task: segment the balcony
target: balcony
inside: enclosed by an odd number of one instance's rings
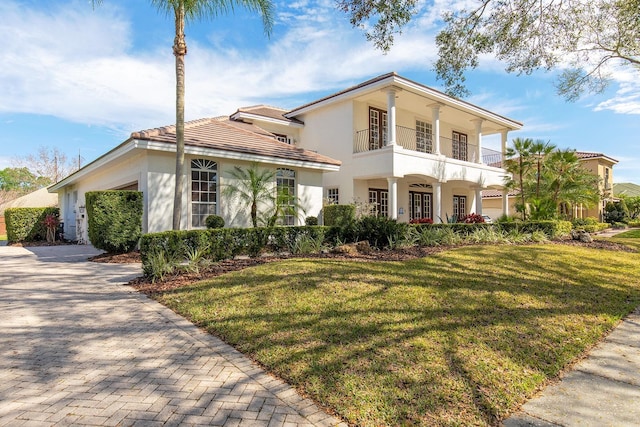
[[[396,126],[396,134],[397,144],[408,150],[424,153],[434,154],[435,146],[433,139],[433,135],[423,132],[419,132],[414,129],[400,126]],[[449,158],[475,163],[477,159],[477,145],[466,141],[460,141],[440,136],[440,153]],[[377,130],[371,133],[370,129],[356,131],[354,139],[354,153],[360,153],[380,149],[388,145],[387,136],[386,132],[381,133]],[[492,166],[501,167],[502,157],[502,153],[482,147],[482,163]]]

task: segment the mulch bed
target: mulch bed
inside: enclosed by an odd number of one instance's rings
[[[151,282],[147,277],[138,277],[127,284],[140,292],[150,295],[162,293],[203,280],[228,273],[263,264],[287,259],[298,258],[349,260],[358,260],[366,262],[393,261],[402,261],[425,257],[452,247],[439,246],[441,247],[415,247],[392,250],[372,250],[366,253],[329,253],[289,256],[265,256],[254,258],[239,258],[220,261],[207,268],[203,268],[197,273],[189,273],[183,272],[179,274],[167,276],[162,281]],[[602,240],[594,240],[591,244],[569,239],[551,242],[557,244],[587,247],[598,249],[631,252],[636,252],[635,250],[618,243]],[[103,254],[90,258],[90,261],[105,263],[141,263],[140,253],[136,251],[123,254]]]

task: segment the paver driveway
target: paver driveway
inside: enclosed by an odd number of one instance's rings
[[[168,309],[123,285],[131,278],[140,275],[140,265],[111,265],[86,262],[87,257],[96,250],[85,245],[29,248],[0,247],[0,426],[95,425],[129,426],[206,425],[286,426],[335,425],[341,422],[323,412],[310,400],[301,398],[291,387],[266,373],[228,345],[200,330]]]

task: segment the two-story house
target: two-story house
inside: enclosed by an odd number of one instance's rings
[[[229,116],[190,121],[185,126],[185,143],[186,165],[182,220],[182,229],[202,227],[207,214],[221,215],[228,226],[249,226],[249,216],[246,209],[222,193],[225,186],[235,183],[232,169],[256,164],[275,171],[273,189],[282,187],[299,198],[300,214],[286,218],[285,224],[302,224],[306,215],[321,216],[323,202],[328,199],[337,203],[361,202],[370,205],[379,213],[403,221],[420,218],[432,218],[436,223],[448,216],[482,212],[482,189],[502,190],[506,171],[495,166],[501,162],[502,153],[483,148],[483,135],[500,134],[504,153],[509,131],[520,129],[522,124],[464,101],[452,98],[438,91],[390,72],[289,111],[263,105],[239,109]],[[87,191],[113,189],[135,189],[143,192],[143,231],[148,232],[170,230],[175,160],[175,126],[167,126],[137,132],[117,147],[51,187],[49,191],[58,193],[66,235],[86,239],[86,219],[84,215],[84,195]],[[509,209],[505,194],[503,208]]]
[[[502,192],[506,171],[493,165],[501,163],[502,153],[483,148],[483,135],[500,134],[504,153],[509,131],[521,129],[522,124],[466,102],[452,98],[438,91],[393,73],[389,73],[286,112],[263,106],[239,109],[230,119],[251,123],[276,134],[278,138],[300,147],[341,161],[340,171],[324,173],[323,184],[326,199],[340,203],[362,202],[371,204],[380,213],[405,222],[416,218],[430,218],[438,222],[454,215],[459,216],[470,213],[482,213],[482,190],[493,189]],[[508,209],[505,196],[504,210]]]

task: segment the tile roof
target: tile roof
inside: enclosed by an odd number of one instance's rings
[[[485,198],[493,198],[502,197],[502,190],[483,190],[482,193],[482,197]],[[511,190],[507,193],[509,197],[518,195],[520,191],[516,190]]]
[[[613,162],[614,163],[618,163],[618,161],[602,153],[588,152],[576,151],[575,153],[578,158],[581,159],[585,159],[596,158],[600,157],[605,158]]]
[[[232,116],[233,117],[239,113],[243,113],[255,115],[273,119],[300,124],[304,123],[298,119],[285,117],[284,114],[288,112],[288,110],[283,109],[276,107],[261,104],[252,106],[239,108]]]
[[[332,165],[340,165],[341,162],[332,158],[285,143],[276,140],[272,134],[256,126],[250,124],[229,120],[229,117],[219,117],[215,118],[207,118],[191,121],[185,123],[185,146],[197,147],[229,151],[246,154],[264,156]],[[175,124],[168,126],[133,132],[130,138],[144,140],[175,144],[176,140]]]

